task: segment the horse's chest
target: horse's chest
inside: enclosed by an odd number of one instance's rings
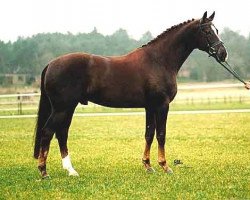
[[[170,103],[174,98],[176,96],[177,90],[176,84],[160,84],[162,85],[153,86],[149,89],[147,93],[148,93],[147,98],[149,103],[152,104],[159,105],[167,103]]]

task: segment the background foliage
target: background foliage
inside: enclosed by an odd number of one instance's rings
[[[118,55],[125,54],[132,50],[141,46],[149,41],[153,38],[150,32],[146,32],[139,40],[132,39],[124,29],[119,29],[111,35],[106,36],[99,33],[95,27],[91,33],[80,33],[75,35],[68,32],[67,34],[57,33],[41,33],[28,38],[20,37],[14,42],[7,42],[0,41],[0,74],[13,73],[24,73],[34,75],[39,75],[41,71],[50,60],[60,55],[72,52],[85,52],[102,55]],[[232,76],[223,69],[211,58],[209,59],[205,53],[195,50],[181,68],[189,73],[187,78],[196,81],[218,81],[231,78]],[[229,62],[233,63],[237,72],[243,77],[247,77],[249,75],[250,63],[250,39],[248,36],[247,38],[229,29],[224,29],[221,35],[222,40],[224,41],[229,53]]]

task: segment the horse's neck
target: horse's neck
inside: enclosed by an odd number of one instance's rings
[[[191,30],[183,31],[186,29],[180,29],[178,30],[172,30],[172,32],[167,34],[167,35],[148,47],[148,51],[150,51],[153,59],[154,61],[163,66],[168,68],[168,70],[174,70],[177,74],[180,68],[187,58],[195,48],[195,44],[193,34]]]

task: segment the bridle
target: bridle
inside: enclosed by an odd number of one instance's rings
[[[216,31],[217,35],[218,34],[218,30],[213,23],[209,22],[205,23],[201,23],[200,21],[199,26],[199,31],[203,34],[204,34],[206,39],[208,51],[209,56],[212,56],[216,58],[216,60],[220,62],[219,59],[217,55],[217,50],[216,52],[215,47],[221,44],[225,44],[219,39],[218,41],[214,42],[210,41],[208,35],[209,34],[205,32],[202,27],[210,25],[214,27]]]
[[[229,63],[225,61],[223,62],[218,58],[217,51],[216,52],[215,47],[221,44],[225,44],[219,39],[218,41],[214,42],[210,41],[208,35],[211,33],[206,33],[203,29],[204,26],[208,26],[209,25],[214,27],[216,31],[217,35],[218,34],[218,30],[213,23],[209,22],[205,23],[201,23],[201,21],[200,20],[199,27],[199,31],[203,34],[204,34],[206,38],[208,51],[209,57],[211,56],[215,58],[219,64],[220,64],[229,72],[236,78],[241,82],[246,85],[248,84],[241,78],[241,77],[232,67]]]

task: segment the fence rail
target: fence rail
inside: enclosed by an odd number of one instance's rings
[[[242,84],[210,84],[206,85],[187,85],[178,87],[179,95],[178,94],[173,102],[173,105],[179,105],[183,104],[190,105],[202,104],[225,103],[223,104],[230,103],[249,103],[250,106],[250,93],[244,90],[239,92],[230,91],[226,93],[223,92],[223,89],[229,89],[233,88],[237,90],[234,91],[238,91],[239,88],[242,88]],[[23,94],[8,94],[0,95],[0,115],[7,113],[12,114],[18,114],[20,115],[27,111],[34,111],[33,114],[37,109],[39,101],[40,93],[25,93]],[[220,91],[216,93],[212,92],[206,92],[201,95],[201,91],[215,90],[213,89],[217,89]],[[94,104],[90,103],[87,107],[101,107],[101,106]],[[81,105],[77,107],[77,110],[84,108]]]

